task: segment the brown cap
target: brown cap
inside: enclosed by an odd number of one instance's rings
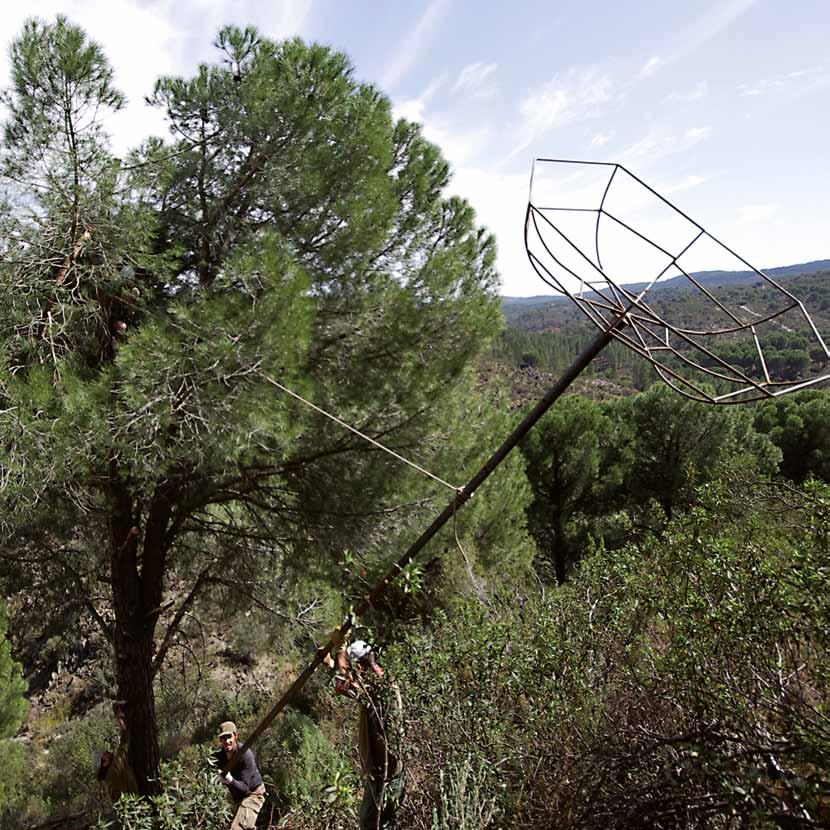
[[[218,737],[221,738],[225,736],[237,734],[237,726],[232,722],[228,721],[221,723],[219,728]]]

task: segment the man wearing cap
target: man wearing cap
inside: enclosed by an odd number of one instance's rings
[[[361,830],[392,830],[396,825],[397,811],[403,797],[402,725],[402,703],[398,685],[386,678],[372,648],[363,641],[358,640],[337,652],[335,663],[335,691],[358,701],[360,705],[358,745],[366,786],[360,810]]]
[[[236,812],[229,830],[253,830],[256,825],[256,819],[264,803],[265,791],[262,777],[257,766],[254,754],[251,749],[246,749],[242,755],[238,756],[239,740],[237,728],[232,721],[221,723],[218,735],[221,747],[214,755],[218,765],[220,782],[228,788],[229,795],[236,805]],[[227,773],[220,772],[229,762],[232,766]]]

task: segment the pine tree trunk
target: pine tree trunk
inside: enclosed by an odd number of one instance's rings
[[[117,625],[115,638],[116,656],[116,669],[119,697],[126,701],[128,752],[129,763],[135,775],[141,794],[158,794],[161,790],[159,779],[159,752],[158,729],[156,720],[152,670],[153,634],[139,638],[123,634]]]
[[[121,483],[114,483],[111,489],[111,571],[113,604],[115,616],[114,639],[116,674],[119,698],[126,701],[126,723],[129,746],[128,757],[141,794],[155,794],[160,792],[159,775],[159,746],[153,687],[153,655],[156,612],[146,606],[146,594],[138,568],[137,558],[139,533],[135,523],[133,503],[128,491]]]

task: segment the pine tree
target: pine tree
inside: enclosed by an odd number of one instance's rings
[[[696,487],[715,478],[727,466],[745,465],[757,472],[769,474],[777,470],[781,453],[765,435],[761,435],[753,428],[751,411],[743,407],[718,407],[691,400],[662,384],[656,384],[644,393],[610,402],[605,411],[616,424],[618,450],[624,470],[622,499],[630,505],[645,506],[651,498],[658,503],[667,517],[694,503]]]
[[[568,395],[542,418],[538,427],[521,444],[534,497],[527,509],[529,527],[545,564],[552,567],[557,584],[563,584],[569,570],[581,556],[575,549],[569,531],[569,522],[576,512],[588,509],[604,488],[618,478],[619,470],[608,463],[606,448],[613,439],[613,425],[595,402]]]
[[[81,30],[59,17],[54,24],[28,23],[12,49],[13,77],[2,165],[8,198],[3,217],[0,411],[0,555],[24,552],[33,565],[17,576],[36,582],[48,600],[55,585],[73,585],[72,595],[113,643],[118,697],[127,701],[130,760],[144,793],[156,790],[159,747],[152,682],[188,614],[220,587],[264,579],[278,585],[315,564],[325,573],[347,546],[365,546],[407,530],[387,508],[413,489],[412,479],[387,457],[280,392],[269,381],[276,379],[397,449],[427,460],[443,442],[435,429],[453,383],[499,325],[493,239],[475,225],[471,208],[459,198],[443,198],[449,167],[415,125],[391,119],[389,101],[372,86],[355,82],[346,56],[321,46],[267,41],[251,29],[225,28],[216,39],[223,63],[200,67],[195,77],[160,79],[155,94],[179,139],[172,145],[150,140],[124,163],[112,157],[98,118],[123,104],[104,54]],[[98,598],[91,586],[108,584],[108,597]],[[44,602],[44,614],[65,608]]]

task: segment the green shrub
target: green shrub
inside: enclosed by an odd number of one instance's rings
[[[11,645],[6,636],[7,630],[7,620],[5,602],[0,601],[0,738],[9,737],[15,733],[24,719],[28,708],[28,704],[24,697],[27,685],[22,675],[22,666],[11,657]]]
[[[123,830],[226,830],[232,818],[233,809],[225,787],[218,782],[216,772],[208,765],[209,751],[205,748],[191,755],[191,765],[186,765],[178,760],[161,765],[162,793],[148,800],[137,796],[126,794],[121,797],[115,806],[115,813]],[[103,820],[99,824],[100,830],[107,826]]]
[[[287,709],[264,736],[259,749],[260,769],[269,777],[275,799],[282,813],[288,816],[302,816],[302,828],[331,827],[354,816],[356,803],[360,797],[360,782],[354,765],[349,757],[349,737],[339,746],[330,739],[324,730],[328,724],[319,724],[297,709]]]
[[[666,828],[816,826],[830,818],[830,731],[827,718],[830,699],[830,491],[817,485],[801,493],[757,482],[709,485],[698,492],[698,506],[637,545],[590,555],[563,589],[534,596],[513,592],[491,608],[471,604],[453,616],[438,619],[429,635],[415,630],[387,661],[402,685],[406,702],[408,759],[411,771],[407,826],[426,829],[429,816],[459,816],[459,797],[467,810],[476,808],[461,796],[459,770],[477,771],[478,808],[492,804],[504,828]]]
[[[451,764],[447,770],[441,770],[439,777],[440,805],[433,810],[432,830],[485,830],[491,826],[497,814],[494,797],[488,791],[488,780],[484,765],[480,765],[476,768],[468,756],[463,762]]]
[[[104,706],[98,706],[81,719],[65,721],[53,728],[47,751],[42,760],[42,792],[48,803],[70,812],[84,812],[95,814],[107,805],[107,797],[103,785],[97,781],[92,759],[97,752],[115,748],[118,743],[117,729],[110,710]]]
[[[32,786],[33,773],[31,761],[31,750],[12,740],[1,740],[0,745],[0,754],[3,758],[3,773],[0,777],[0,829],[16,830],[22,826],[32,826],[42,821],[48,814],[47,806]]]

